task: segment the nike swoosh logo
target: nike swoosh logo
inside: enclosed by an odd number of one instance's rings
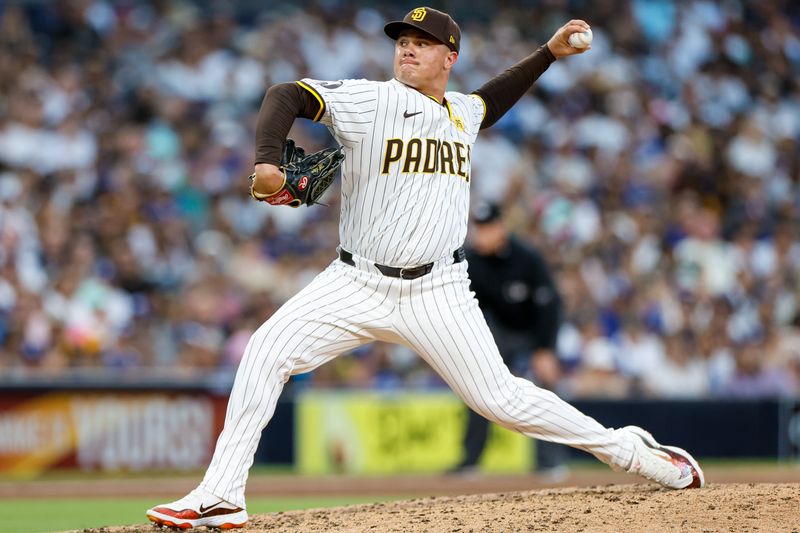
[[[204,507],[202,503],[199,508],[200,514],[203,514],[212,509],[218,506],[224,502],[221,499],[220,501],[208,507]]]
[[[407,111],[405,111],[403,115],[405,119],[406,118],[410,118],[411,117],[423,113],[420,111],[421,112],[410,113]]]
[[[342,86],[343,82],[341,81],[337,81],[339,82],[321,82],[320,85],[328,89],[335,89],[341,86]]]

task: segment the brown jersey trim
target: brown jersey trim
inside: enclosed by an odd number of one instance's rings
[[[453,118],[453,114],[451,106],[449,101],[445,99],[444,100],[444,101],[446,108],[448,111],[449,118],[452,122]]]
[[[310,92],[319,103],[319,109],[313,120],[315,122],[319,121],[320,118],[324,115],[325,109],[325,105],[324,100],[320,94],[312,87],[301,81],[295,82],[301,87],[305,89]]]
[[[536,51],[501,74],[491,79],[473,93],[484,101],[486,111],[480,129],[486,129],[495,123],[531,88],[534,83],[556,58],[546,45],[542,45]]]

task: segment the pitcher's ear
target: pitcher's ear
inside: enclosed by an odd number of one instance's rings
[[[446,69],[452,68],[453,64],[454,66],[458,59],[458,53],[454,51],[450,51],[447,56],[446,59],[445,65],[444,65]]]

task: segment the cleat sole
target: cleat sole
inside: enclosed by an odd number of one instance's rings
[[[194,527],[190,522],[175,522],[147,514],[147,518],[156,526],[165,527],[173,529],[182,530],[190,529]],[[242,528],[246,526],[246,522],[241,524],[237,523],[226,523],[228,522],[218,525],[201,525],[196,527],[205,527],[211,529],[217,529],[226,530]]]

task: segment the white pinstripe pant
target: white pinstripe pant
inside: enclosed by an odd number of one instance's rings
[[[358,268],[335,261],[306,287],[286,303],[252,335],[237,372],[227,409],[224,428],[218,439],[214,455],[201,486],[218,497],[244,508],[247,476],[263,429],[273,415],[278,397],[290,376],[310,371],[342,353],[374,340],[403,344],[420,354],[472,409],[500,425],[532,437],[576,447],[591,453],[606,464],[627,467],[633,454],[632,446],[613,429],[606,428],[548,391],[512,374],[504,364],[474,296],[470,291],[466,263],[437,265],[431,273],[415,280],[403,280],[384,276],[357,257]]]

